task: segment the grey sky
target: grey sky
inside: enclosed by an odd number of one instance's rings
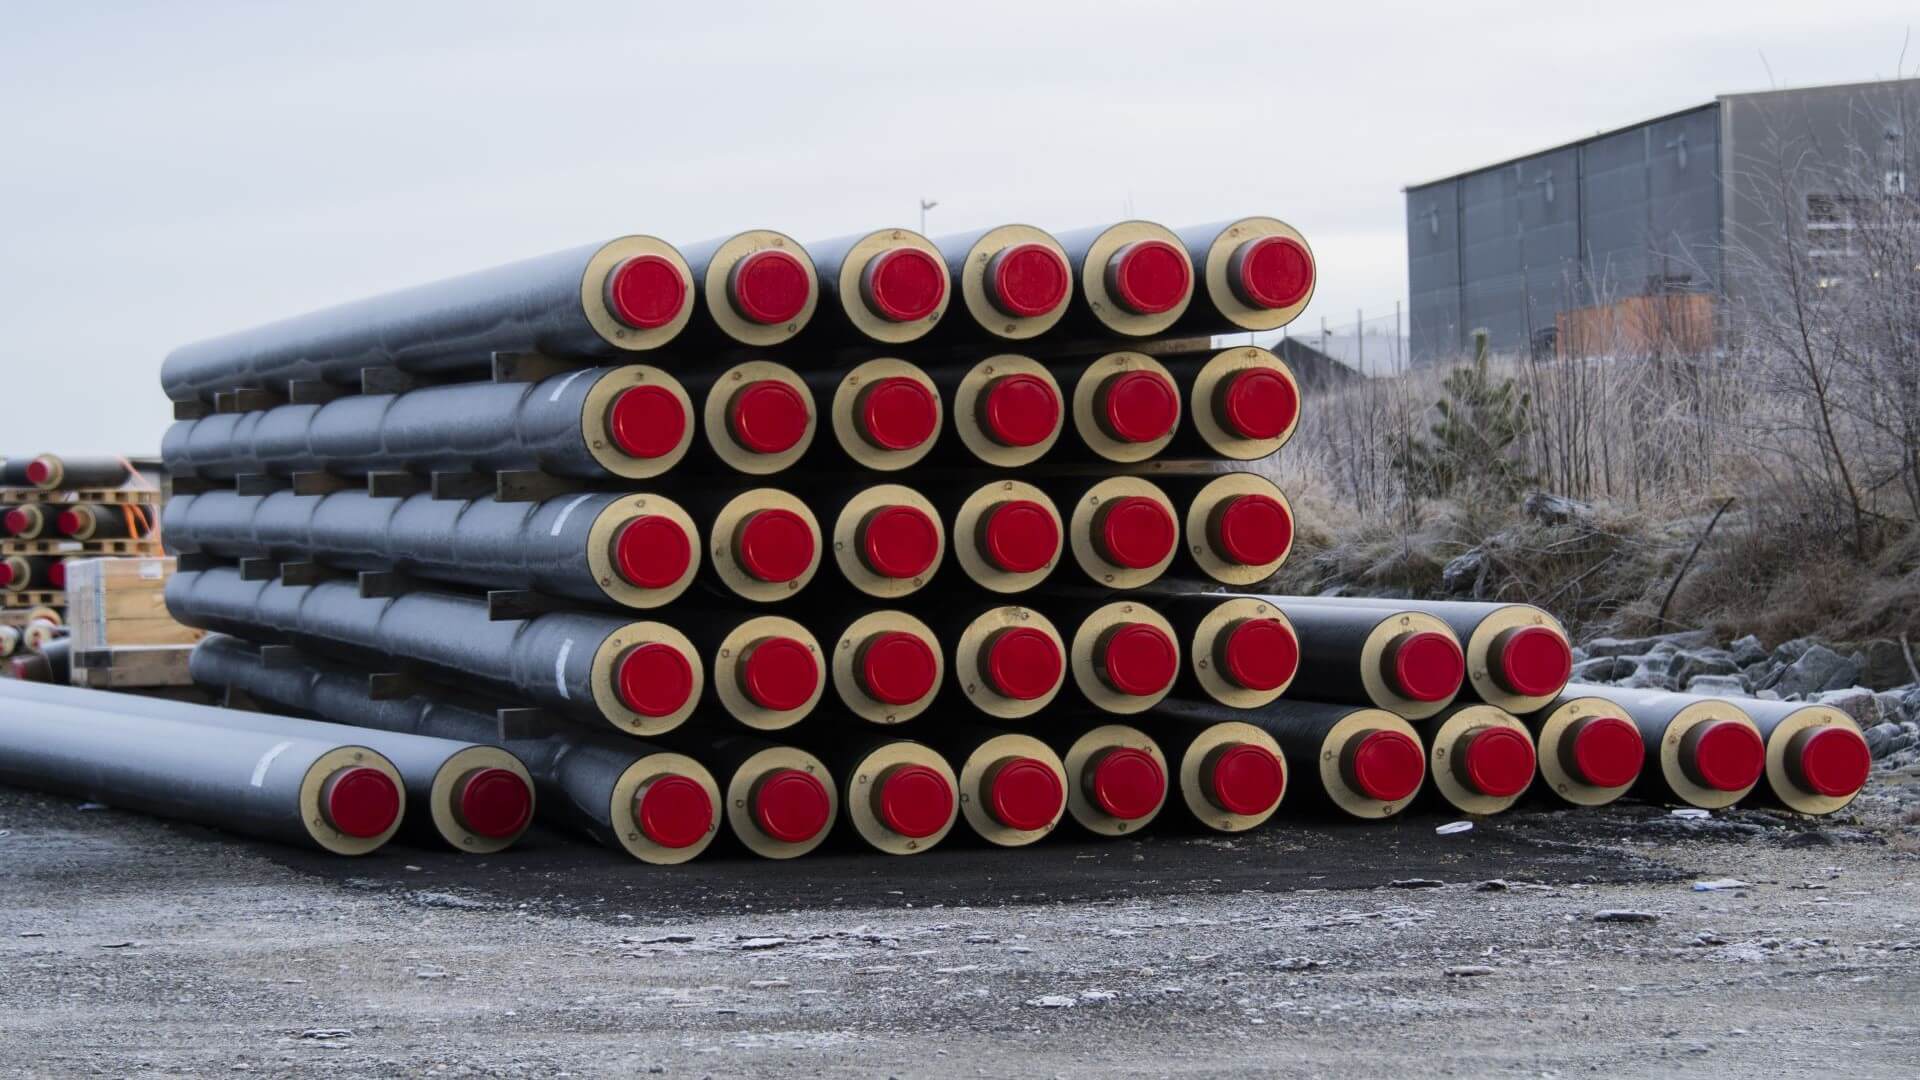
[[[158,361],[172,345],[378,291],[630,231],[689,241],[752,226],[778,227],[805,240],[888,224],[915,224],[917,197],[936,198],[931,234],[1014,220],[1060,229],[1133,214],[1174,224],[1269,212],[1300,226],[1320,256],[1322,288],[1302,324],[1389,312],[1405,288],[1401,186],[1740,90],[1894,76],[1912,10],[1911,1],[1526,3],[1050,2],[768,4],[538,3],[67,3],[0,6],[0,363],[7,395],[0,452],[154,451],[170,411],[157,386]]]

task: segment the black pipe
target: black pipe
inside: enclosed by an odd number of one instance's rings
[[[1399,813],[1412,803],[1427,780],[1426,751],[1417,732],[1403,718],[1381,709],[1282,699],[1262,708],[1244,711],[1186,702],[1169,702],[1157,712],[1189,722],[1249,722],[1273,737],[1294,770],[1287,785],[1287,807],[1335,812],[1365,819],[1379,819]]]
[[[1181,228],[1175,231],[1186,250],[1197,281],[1192,302],[1172,329],[1179,334],[1192,335],[1274,330],[1292,321],[1309,304],[1316,282],[1316,261],[1303,236],[1290,226],[1272,217],[1252,217]]]
[[[364,726],[322,722],[232,708],[212,709],[191,703],[121,694],[108,695],[57,687],[24,686],[17,692],[31,700],[139,717],[152,716],[215,728],[356,744],[369,747],[389,760],[398,772],[406,792],[407,808],[402,820],[402,835],[464,850],[486,852],[502,850],[516,840],[531,819],[533,792],[518,762],[500,751],[464,742],[371,730]],[[305,682],[310,676],[306,672],[262,667],[251,645],[218,635],[203,640],[194,649],[191,664],[196,683],[223,686],[265,682]]]
[[[79,541],[140,538],[147,535],[151,530],[150,507],[135,508],[114,505],[75,504],[62,508],[55,519],[55,528],[65,537]]]
[[[1563,802],[1577,806],[1605,806],[1626,794],[1637,780],[1647,760],[1647,749],[1639,729],[1620,706],[1602,697],[1563,693],[1544,707],[1522,719],[1535,739],[1541,782],[1540,788]]]
[[[173,424],[162,439],[161,457],[173,475],[226,481],[247,473],[286,477],[299,472],[328,472],[353,478],[370,472],[467,473],[531,470],[576,479],[649,478],[676,464],[695,440],[695,406],[677,379],[650,365],[583,369],[533,382],[478,382],[426,387],[395,394],[352,395],[320,405],[293,404],[254,412],[225,413]]]
[[[815,850],[828,838],[839,815],[839,794],[834,778],[820,758],[797,747],[750,735],[720,734],[684,729],[668,739],[668,743],[692,755],[713,771],[725,793],[724,803],[729,830],[742,849],[759,856],[774,859],[795,858]]]
[[[52,583],[50,576],[63,560],[55,556],[30,556],[8,555],[0,559],[0,588],[15,592],[52,589],[60,587]]]
[[[1291,504],[1278,486],[1264,475],[1249,471],[1233,471],[1204,476],[1162,476],[1156,481],[1180,511],[1182,528],[1178,573],[1205,578],[1234,588],[1252,590],[1276,574],[1291,553],[1296,529]]]
[[[360,490],[302,497],[286,490],[259,497],[216,490],[171,499],[163,520],[168,541],[175,551],[203,553],[226,559],[266,557],[356,571],[395,571],[408,576],[477,588],[532,590],[548,596],[645,609],[668,603],[691,583],[699,567],[701,543],[690,516],[661,495],[576,494],[536,503],[436,500],[426,493],[402,499],[375,498]]]
[[[788,365],[760,358],[747,358],[729,367],[710,366],[688,371],[682,376],[693,400],[699,404],[701,432],[689,448],[681,472],[731,472],[763,477],[789,469],[819,449],[822,456],[835,451],[827,420],[806,381]]]
[[[56,490],[91,488],[120,488],[127,480],[138,478],[127,461],[117,457],[80,457],[50,454],[41,454],[27,459],[9,459],[0,464],[0,486]]]
[[[944,432],[944,409],[938,385],[920,367],[903,360],[883,356],[847,369],[834,368],[809,372],[804,379],[813,398],[818,425],[812,444],[797,464],[804,469],[846,469],[854,466],[880,472],[899,471],[919,464],[952,436]]]
[[[934,239],[945,265],[954,296],[946,316],[926,339],[935,345],[1026,341],[1048,332],[1065,315],[1073,299],[1073,273],[1063,248],[1050,234],[1031,225],[1005,225]]]
[[[1864,787],[1872,770],[1872,754],[1853,718],[1831,706],[1798,702],[1742,699],[1741,707],[1757,726],[1767,746],[1766,783],[1762,789],[1770,799],[1802,814],[1821,815],[1834,813],[1849,805]]]
[[[1441,619],[1404,608],[1382,609],[1320,605],[1309,598],[1267,597],[1294,625],[1300,647],[1299,669],[1288,695],[1305,700],[1380,707],[1410,719],[1426,719],[1453,702],[1465,680],[1464,652],[1457,638]]]
[[[1598,696],[1619,705],[1639,729],[1648,754],[1632,793],[1655,802],[1679,802],[1709,810],[1723,809],[1747,797],[1765,776],[1767,748],[1758,726],[1744,707],[1725,700],[1694,695],[1574,683],[1565,688],[1568,695]]]
[[[1254,724],[1224,713],[1208,718],[1162,712],[1129,721],[1153,739],[1167,756],[1189,822],[1215,832],[1241,832],[1255,827],[1269,819],[1284,801],[1290,780],[1289,765],[1275,738]]]
[[[493,353],[535,353],[584,364],[614,361],[670,343],[689,319],[694,305],[693,279],[685,261],[672,246],[650,237],[628,236],[601,244],[588,245],[360,300],[177,348],[162,362],[161,383],[170,400],[214,402],[217,393],[252,388],[285,395],[292,381],[317,381],[345,389],[359,389],[364,369],[390,368],[415,377],[469,377],[489,371]]]
[[[800,341],[818,356],[834,355],[839,349],[905,345],[925,337],[947,313],[952,299],[952,286],[941,250],[924,237],[908,229],[884,229],[806,244],[817,266],[820,285],[820,306]]]
[[[379,672],[419,671],[427,678],[472,685],[564,715],[646,737],[673,728],[694,712],[705,669],[692,645],[677,631],[656,622],[632,622],[610,615],[552,611],[521,620],[489,621],[485,600],[419,589],[384,599],[364,599],[353,582],[330,580],[298,588],[279,581],[247,581],[233,568],[176,573],[166,584],[167,609],[187,625],[268,643],[291,644]]]
[[[959,783],[961,818],[977,838],[994,846],[1015,847],[1033,843],[1052,833],[1067,812],[1069,777],[1057,751],[1031,735],[974,724],[950,721],[918,733],[926,743],[944,756]]]
[[[118,711],[106,711],[84,704],[105,693],[75,690],[77,704],[52,704],[26,696],[0,680],[0,782],[252,836],[350,855],[365,854],[383,845],[401,825],[403,805],[399,774],[384,757],[366,746],[334,739],[238,730],[139,711],[144,698],[115,703]]]
[[[691,270],[699,299],[685,332],[674,342],[674,353],[706,361],[742,348],[766,349],[789,341],[811,322],[820,301],[820,281],[810,253],[791,237],[771,230],[755,229],[681,247]]]
[[[928,463],[952,467],[1019,468],[1049,457],[1062,442],[1074,443],[1069,414],[1071,379],[1064,385],[1050,367],[1028,355],[1009,352],[989,356],[971,363],[947,364],[926,369],[948,410],[947,430],[925,459]]]
[[[52,524],[47,513],[40,505],[28,503],[8,507],[0,516],[0,532],[15,540],[31,540],[41,538],[49,529]]]
[[[839,782],[840,834],[844,840],[865,845],[887,854],[908,855],[928,852],[948,835],[960,816],[956,775],[941,754],[923,743],[902,739],[841,735],[828,739],[816,735],[801,743],[824,760],[831,775]]]
[[[1571,641],[1559,622],[1541,608],[1523,604],[1358,597],[1316,597],[1310,602],[1322,606],[1368,609],[1376,611],[1407,610],[1430,614],[1444,621],[1464,646],[1468,678],[1461,695],[1517,713],[1535,712],[1559,695],[1569,680],[1573,661]]]
[[[1182,421],[1171,440],[1157,456],[1161,460],[1224,458],[1245,461],[1267,458],[1284,446],[1296,432],[1302,412],[1302,388],[1288,365],[1267,349],[1245,345],[1215,351],[1211,346],[1192,354],[1160,355],[1155,359],[1173,376],[1182,404]]]
[[[696,761],[641,740],[569,727],[503,736],[501,720],[481,702],[449,691],[376,701],[367,694],[364,675],[354,670],[304,655],[275,661],[303,674],[300,680],[248,676],[253,694],[275,704],[343,724],[499,747],[521,761],[538,786],[538,819],[577,828],[605,846],[651,863],[681,863],[704,851],[717,830],[720,795],[711,775]],[[251,660],[255,672],[264,666],[256,653]]]
[[[1127,221],[1111,225],[1090,227],[1058,234],[1057,239],[1068,256],[1078,298],[1055,333],[1062,341],[1141,339],[1165,334],[1178,322],[1193,300],[1195,269],[1178,237],[1165,227],[1145,221]]]

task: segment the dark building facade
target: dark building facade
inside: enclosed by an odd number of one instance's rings
[[[1796,228],[1804,226],[1808,204],[1821,213],[1822,171],[1859,170],[1864,157],[1885,161],[1886,183],[1903,183],[1918,140],[1907,137],[1906,123],[1920,120],[1920,79],[1736,95],[1530,155],[1406,189],[1410,301],[1410,352],[1415,365],[1449,361],[1469,352],[1472,332],[1485,328],[1493,351],[1509,353],[1564,348],[1571,313],[1646,307],[1651,297],[1662,314],[1710,310],[1709,300],[1738,290],[1726,257],[1729,240],[1752,245],[1779,242],[1780,203],[1791,202]],[[1783,200],[1761,174],[1791,152],[1798,189]]]

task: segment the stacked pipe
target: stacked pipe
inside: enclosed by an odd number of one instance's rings
[[[1265,588],[1293,548],[1293,507],[1263,468],[1299,425],[1301,391],[1284,361],[1253,345],[1213,347],[1209,334],[1282,328],[1312,299],[1316,265],[1303,236],[1274,217],[1176,229],[1138,220],[1061,233],[1012,224],[934,239],[890,227],[809,243],[763,229],[682,245],[631,235],[319,312],[175,350],[161,370],[177,419],[162,448],[177,485],[163,533],[182,561],[166,599],[179,620],[218,633],[197,647],[194,677],[234,697],[301,716],[494,747],[523,760],[544,819],[656,863],[722,850],[781,860],[835,845],[908,857],[959,842],[1024,849],[1058,832],[1107,839],[1155,827],[1233,832],[1313,812],[1377,820],[1423,805],[1448,814],[1503,812],[1530,794],[1591,806],[1634,792],[1659,799],[1738,798],[1775,771],[1808,813],[1834,809],[1855,773],[1844,726],[1825,714],[1754,717],[1755,740],[1780,731],[1779,765],[1727,730],[1727,707],[1701,722],[1604,691],[1568,689],[1568,637],[1551,615],[1532,606],[1284,597]]]

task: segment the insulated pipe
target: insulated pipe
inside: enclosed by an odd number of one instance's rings
[[[920,463],[936,446],[942,434],[944,414],[939,388],[928,374],[913,363],[893,358],[874,358],[845,371],[825,371],[809,374],[806,380],[815,401],[815,414],[828,417],[832,438],[817,437],[804,459],[807,467],[846,468],[848,464],[878,471],[900,471]]]
[[[947,538],[953,559],[962,573],[976,585],[998,594],[1021,593],[1039,586],[1053,574],[1065,551],[1066,523],[1049,493],[1021,479],[996,479],[978,487],[946,486],[932,488],[930,494],[943,519],[951,523]]]
[[[1159,486],[1177,506],[1184,506],[1182,567],[1225,585],[1247,589],[1265,581],[1278,571],[1291,552],[1295,532],[1292,506],[1277,485],[1258,473],[1241,471],[1221,474],[1209,478],[1173,476],[1159,478]]]
[[[23,541],[38,539],[46,533],[50,524],[48,514],[38,505],[29,503],[8,507],[0,516],[0,528],[10,538]]]
[[[975,709],[998,722],[1028,718],[1048,706],[1060,693],[1068,677],[1068,652],[1065,638],[1055,624],[1040,611],[1017,605],[985,607],[952,604],[926,614],[940,641],[953,643],[941,701],[954,712],[965,713]]]
[[[359,390],[363,369],[390,368],[414,376],[460,378],[488,372],[493,353],[535,353],[584,364],[614,361],[669,344],[688,323],[694,308],[693,279],[687,263],[673,246],[651,236],[627,236],[385,294],[180,347],[162,362],[161,383],[170,400],[213,402],[217,393],[252,387],[284,394],[290,381],[313,381]]]
[[[1575,806],[1599,806],[1609,804],[1627,793],[1639,777],[1648,753],[1639,730],[1622,707],[1602,697],[1563,694],[1539,711],[1523,718],[1536,742],[1540,776],[1544,787],[1559,799]]]
[[[1193,705],[1181,713],[1162,712],[1135,722],[1173,758],[1172,766],[1183,806],[1193,822],[1217,832],[1239,832],[1254,828],[1271,818],[1285,797],[1289,781],[1288,763],[1278,743],[1270,734],[1228,710]]]
[[[813,319],[819,300],[819,280],[812,257],[797,241],[777,231],[758,229],[683,247],[700,300],[686,333],[676,341],[676,350],[691,355],[719,345],[725,352],[737,347],[765,348],[784,344],[800,332]]]
[[[33,651],[25,655],[17,655],[10,659],[14,678],[23,682],[66,684],[71,683],[71,639],[63,631],[30,644]]]
[[[299,472],[326,472],[354,478],[371,472],[466,473],[530,470],[576,479],[648,479],[669,470],[685,457],[695,438],[695,405],[680,381],[652,365],[583,369],[533,382],[477,382],[427,387],[394,394],[352,395],[320,405],[286,405],[260,411],[218,414],[173,424],[163,436],[161,456],[172,475],[227,481],[244,474],[284,476]]]
[[[30,617],[20,637],[20,644],[30,650],[38,651],[54,639],[69,635],[69,629],[52,618],[44,617],[41,612],[52,614],[51,609],[37,609]]]
[[[806,587],[819,572],[825,543],[818,517],[806,502],[791,493],[767,486],[738,491],[715,484],[684,492],[684,502],[697,520],[706,523],[707,563],[704,579],[710,592],[760,603],[784,601]]]
[[[1188,657],[1173,695],[1193,701],[1210,702],[1232,709],[1257,709],[1270,704],[1288,691],[1300,669],[1301,644],[1292,623],[1278,606],[1263,597],[1198,595],[1164,596],[1157,594],[1141,597],[1167,618]]]
[[[1534,781],[1537,763],[1535,743],[1529,730],[1519,719],[1495,707],[1478,703],[1452,706],[1427,725],[1430,789],[1444,806],[1461,813],[1484,815],[1505,812],[1518,802]]]
[[[1194,298],[1194,265],[1179,237],[1165,227],[1145,221],[1128,221],[1108,226],[1092,227],[1060,234],[1057,238],[1068,257],[1080,298],[1059,332],[1064,339],[1099,338],[1145,338],[1163,335],[1181,320]]]
[[[1094,600],[1051,600],[1043,605],[1069,638],[1068,661],[1073,681],[1082,700],[1102,714],[1131,715],[1147,712],[1168,696],[1180,672],[1182,649],[1178,633],[1165,617],[1141,598],[1110,599],[1110,594]]]
[[[166,585],[166,605],[176,619],[188,625],[268,643],[292,644],[379,672],[420,668],[431,678],[472,685],[558,713],[640,736],[656,735],[680,725],[693,713],[705,672],[699,655],[683,633],[659,622],[630,622],[611,615],[557,612],[514,621],[489,621],[483,599],[420,590],[385,599],[362,599],[355,584],[336,580],[295,588],[276,581],[246,581],[231,567],[176,573]]]
[[[1183,402],[1172,372],[1160,361],[1139,351],[1116,351],[1098,357],[1077,368],[1060,368],[1055,373],[1060,382],[1072,384],[1070,405],[1073,427],[1080,438],[1055,450],[1054,459],[1136,464],[1157,457],[1172,444],[1183,426]]]
[[[1284,699],[1241,716],[1273,737],[1296,770],[1288,786],[1289,806],[1319,807],[1366,820],[1385,819],[1408,808],[1427,779],[1427,757],[1418,733],[1404,718],[1383,709]],[[1163,711],[1189,717],[1207,718],[1219,716],[1216,708],[1174,705]]]
[[[1808,816],[1831,814],[1850,804],[1867,782],[1872,766],[1872,755],[1853,718],[1830,706],[1793,702],[1757,700],[1742,702],[1742,707],[1757,725],[1766,745],[1766,791],[1782,805]]]
[[[888,725],[907,722],[923,713],[934,701],[947,675],[941,642],[927,623],[903,611],[883,610],[865,613],[852,622],[833,645],[830,656],[831,680],[844,709],[868,723]]]
[[[959,817],[958,778],[942,755],[919,741],[881,738],[855,739],[816,747],[834,777],[840,781],[839,801],[846,832],[874,849],[892,855],[920,854],[932,849],[946,837]]]
[[[1024,847],[1052,833],[1067,812],[1067,772],[1058,754],[1043,741],[1027,734],[1011,733],[968,724],[949,723],[927,733],[927,743],[942,753],[957,776],[961,816],[970,830],[986,842],[999,847]]]
[[[1285,223],[1272,217],[1249,217],[1231,221],[1185,227],[1175,230],[1199,281],[1193,300],[1173,329],[1190,335],[1275,330],[1294,320],[1309,303],[1316,283],[1316,261],[1303,235]]]
[[[1169,767],[1160,745],[1139,728],[1123,724],[1099,723],[1098,718],[1088,718],[1099,726],[1086,727],[1086,723],[1048,725],[1047,741],[1059,755],[1067,775],[1067,812],[1084,830],[1097,836],[1114,837],[1138,833],[1152,822],[1164,808],[1170,790]]]
[[[471,741],[427,736],[394,723],[366,723],[366,713],[414,713],[405,702],[367,702],[349,680],[327,680],[308,667],[267,667],[254,645],[223,635],[212,635],[194,645],[188,666],[195,682],[207,687],[241,691],[248,698],[315,717],[352,716],[353,724],[301,719],[234,708],[220,710],[205,722],[235,729],[357,741],[386,756],[400,773],[408,802],[403,828],[410,839],[441,843],[457,851],[487,854],[507,849],[520,838],[534,819],[536,791],[523,763],[503,750]],[[179,712],[198,707],[156,700],[155,713]]]
[[[1159,357],[1160,364],[1171,374],[1180,390],[1185,420],[1161,454],[1164,459],[1220,457],[1248,462],[1269,457],[1287,443],[1297,430],[1301,414],[1302,389],[1288,365],[1267,349],[1243,345],[1200,356]]]
[[[790,728],[811,716],[823,697],[827,681],[827,662],[820,643],[812,631],[792,619],[776,615],[742,616],[735,611],[721,609],[677,610],[673,625],[693,643],[711,673],[713,701],[691,718],[694,732],[730,728],[733,722],[758,731],[771,732]]]
[[[729,470],[754,476],[767,476],[790,468],[807,456],[815,441],[823,441],[819,431],[821,422],[812,391],[805,380],[790,367],[769,360],[749,359],[719,371],[686,373],[686,382],[701,405],[702,436],[687,464],[689,469]]]
[[[1642,735],[1646,752],[1645,763],[1634,790],[1636,795],[1651,801],[1678,802],[1709,810],[1723,809],[1744,799],[1764,777],[1769,750],[1753,718],[1743,708],[1723,700],[1683,694],[1575,684],[1568,685],[1567,694],[1603,697],[1624,709]]]
[[[751,736],[723,735],[718,737],[687,731],[675,741],[710,767],[724,786],[725,815],[729,831],[750,853],[779,861],[814,852],[829,835],[839,813],[839,793],[833,777],[819,757],[798,748]]]
[[[274,703],[344,724],[494,746],[521,760],[537,786],[539,820],[558,820],[582,831],[605,846],[651,864],[683,863],[706,850],[718,828],[720,793],[710,773],[693,759],[635,739],[563,725],[531,736],[502,737],[501,724],[492,711],[448,691],[377,702],[368,696],[363,673],[303,655],[293,664],[311,677],[303,682],[262,682],[261,691],[289,695]]]
[[[149,699],[129,698],[117,712],[84,705],[51,704],[25,696],[11,683],[0,681],[0,782],[251,836],[348,855],[366,854],[382,846],[401,825],[403,806],[400,774],[385,757],[365,746],[333,739],[231,729],[141,709]]]
[[[61,508],[55,519],[55,529],[68,539],[85,542],[89,541],[143,537],[150,532],[150,508],[143,508],[137,513],[130,507],[75,504]]]
[[[820,310],[802,343],[831,349],[840,346],[903,345],[924,338],[945,315],[951,299],[951,283],[942,251],[922,235],[908,229],[884,229],[807,244],[817,264],[822,295]]]
[[[1047,366],[1027,355],[1006,353],[989,356],[970,365],[932,368],[928,373],[951,408],[952,436],[933,450],[934,459],[944,464],[963,465],[983,464],[1003,468],[1017,468],[1037,461],[1054,449],[1065,431],[1068,399],[1059,380]]]
[[[656,494],[576,494],[536,503],[502,503],[490,498],[469,501],[437,500],[425,494],[399,499],[374,498],[363,491],[345,491],[323,496],[301,496],[285,490],[258,497],[217,490],[171,499],[163,521],[168,542],[177,552],[199,552],[227,559],[264,556],[357,571],[397,571],[408,576],[484,589],[527,589],[551,596],[640,609],[659,607],[682,594],[698,573],[701,545],[693,519],[671,500]]]
[[[1377,707],[1414,721],[1432,717],[1453,702],[1465,680],[1465,656],[1458,639],[1441,618],[1408,608],[1382,609],[1321,605],[1308,598],[1268,597],[1293,624],[1300,646],[1299,671],[1288,693],[1304,700]]]
[[[117,457],[74,457],[51,454],[41,454],[28,459],[10,459],[0,466],[0,486],[27,487],[43,490],[58,490],[92,488],[120,488],[128,479],[137,479],[137,475],[126,461]]]
[[[939,570],[946,554],[947,538],[940,513],[928,498],[908,485],[878,484],[849,491],[821,493],[828,497],[815,503],[820,506],[835,505],[830,542],[841,580],[866,597],[893,601],[921,590]]]
[[[935,239],[953,287],[959,294],[964,311],[942,321],[931,338],[943,342],[990,340],[1023,341],[1041,335],[1057,324],[1066,313],[1073,295],[1073,275],[1065,251],[1050,234],[1036,227],[1013,224]]]
[[[1559,622],[1543,609],[1525,604],[1354,597],[1316,597],[1308,601],[1318,606],[1359,608],[1377,611],[1417,611],[1442,619],[1464,645],[1467,679],[1462,695],[1514,713],[1531,713],[1544,708],[1561,694],[1571,675],[1573,661],[1571,640]]]
[[[14,592],[55,589],[61,587],[54,584],[50,579],[56,575],[63,561],[60,557],[23,556],[10,555],[0,559],[0,588]]]
[[[1134,476],[1115,476],[1097,480],[1058,478],[1037,482],[1067,518],[1068,549],[1081,573],[1099,587],[1132,590],[1152,583],[1169,569],[1180,549],[1180,515],[1171,498],[1154,482]]]

